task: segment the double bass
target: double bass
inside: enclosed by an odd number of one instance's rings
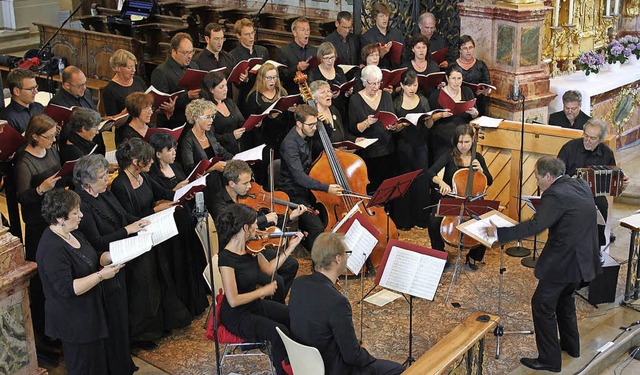
[[[317,130],[323,146],[324,151],[314,163],[310,171],[309,176],[314,179],[327,184],[338,184],[348,193],[354,193],[362,196],[366,195],[366,188],[369,182],[367,168],[362,158],[354,154],[338,150],[334,148],[322,121],[318,121]],[[371,207],[363,210],[369,221],[379,232],[377,244],[371,254],[370,259],[374,267],[378,267],[382,259],[387,242],[387,238],[396,240],[398,236],[396,226],[381,207]],[[322,206],[326,213],[326,228],[330,230],[361,200],[349,194],[338,196],[320,191],[313,191],[315,198]],[[298,70],[294,80],[300,86],[300,91],[305,101],[312,107],[316,108],[311,92],[307,84],[307,76]]]
[[[473,162],[476,158],[478,138],[479,138],[479,126],[474,126],[473,144],[471,150],[470,166],[457,170],[453,175],[451,188],[454,195],[459,195],[464,192],[463,198],[474,197],[486,192],[488,185],[487,177],[481,172],[473,170]],[[462,212],[458,215],[445,216],[441,224],[440,231],[442,237],[445,242],[453,246],[458,246],[460,242],[460,233],[456,227],[467,219]],[[479,242],[468,236],[462,236],[462,246],[466,248],[471,248],[479,245]]]

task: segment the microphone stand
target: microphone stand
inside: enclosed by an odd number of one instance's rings
[[[38,57],[42,60],[44,60],[42,53],[46,50],[50,50],[50,45],[52,41],[58,34],[61,30],[67,23],[77,12],[81,7],[84,4],[85,0],[81,0],[77,6],[65,20],[58,28],[55,32],[43,45],[38,51]]]
[[[518,198],[518,222],[522,222],[522,197],[524,154],[524,136],[525,114],[525,96],[519,88],[519,84],[516,78],[514,84],[512,93],[507,97],[515,103],[522,101],[522,113],[520,137],[520,150],[519,154],[520,160],[518,182],[519,191]],[[532,254],[530,250],[522,246],[521,240],[518,240],[517,246],[506,249],[505,253],[510,256],[515,257],[526,257]]]

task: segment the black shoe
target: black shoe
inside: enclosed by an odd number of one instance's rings
[[[560,366],[556,367],[542,363],[536,358],[521,358],[520,361],[521,364],[529,368],[536,370],[544,370],[557,373],[561,372],[561,368]]]
[[[465,263],[466,265],[469,269],[470,270],[475,272],[478,268],[479,267],[475,264],[475,260],[473,260],[467,255]]]
[[[154,350],[158,348],[158,346],[155,342],[151,341],[138,341],[136,342],[132,342],[131,345],[132,349],[140,349],[148,351]]]
[[[49,364],[53,366],[58,366],[60,359],[60,354],[50,348],[45,347],[36,345],[36,349],[37,357],[39,362],[44,362],[44,364]]]
[[[616,241],[616,236],[612,234],[611,234],[609,239],[610,241],[610,243],[612,243]]]
[[[371,268],[367,268],[365,272],[365,277],[374,277],[376,276],[376,272],[375,267],[369,267]]]
[[[580,357],[580,353],[579,348],[576,352],[576,350],[570,350],[563,348],[562,347],[562,351],[564,351],[570,356],[574,358],[578,358]]]

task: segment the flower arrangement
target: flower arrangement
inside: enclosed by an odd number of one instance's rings
[[[637,37],[630,35],[626,35],[620,39],[620,43],[625,47],[625,50],[629,50],[630,54],[628,55],[632,54],[635,55],[637,59],[640,59],[640,39]]]
[[[603,55],[599,53],[593,51],[589,51],[583,53],[579,56],[576,64],[580,69],[584,71],[585,75],[589,75],[592,73],[596,74],[599,73],[600,69],[604,64],[605,59]]]
[[[609,64],[613,64],[619,62],[622,64],[626,62],[628,58],[632,53],[630,49],[625,47],[619,40],[614,40],[606,46],[605,51],[606,56],[606,60]]]

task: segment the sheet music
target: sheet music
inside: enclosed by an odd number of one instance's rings
[[[466,226],[465,231],[469,232],[485,241],[486,242],[492,244],[497,242],[497,237],[493,236],[488,236],[485,229],[490,226],[490,221],[494,223],[498,227],[510,227],[514,226],[514,224],[495,214],[480,220]]]
[[[136,236],[129,237],[121,240],[111,242],[109,245],[109,249],[113,265],[125,263],[151,250],[153,244],[152,235],[149,233],[140,233]]]
[[[363,201],[358,201],[346,215],[335,225],[331,232],[336,234],[338,230],[345,224],[348,219],[352,217],[355,213],[360,211],[359,207],[362,202]]]
[[[209,174],[205,174],[205,175],[184,186],[176,191],[174,194],[173,201],[177,201],[185,195],[192,187],[202,185],[206,185],[206,176]]]
[[[178,231],[173,214],[174,214],[176,207],[172,207],[145,217],[144,219],[149,220],[150,224],[145,227],[145,232],[151,234],[154,246],[159,244],[177,235]]]
[[[494,118],[486,116],[481,116],[472,122],[482,127],[489,128],[496,128],[500,125],[503,120],[498,118]]]
[[[347,262],[347,267],[353,274],[357,275],[362,268],[366,260],[378,242],[377,238],[372,234],[356,219],[348,230],[345,235],[345,241],[348,249],[352,251]]]
[[[114,151],[109,151],[105,153],[105,157],[109,164],[112,165],[117,165],[116,152],[116,150],[112,150]]]
[[[384,289],[364,299],[366,301],[377,306],[383,306],[401,297],[401,295],[386,289]]]
[[[380,280],[380,286],[417,297],[429,300],[433,299],[447,260],[392,246],[383,274]]]
[[[636,228],[640,228],[640,210],[637,210],[638,213],[633,215],[628,216],[619,220],[620,222],[632,227]]]
[[[234,156],[233,158],[234,160],[253,161],[262,160],[263,150],[266,146],[266,143],[261,145],[253,148],[239,153]]]

